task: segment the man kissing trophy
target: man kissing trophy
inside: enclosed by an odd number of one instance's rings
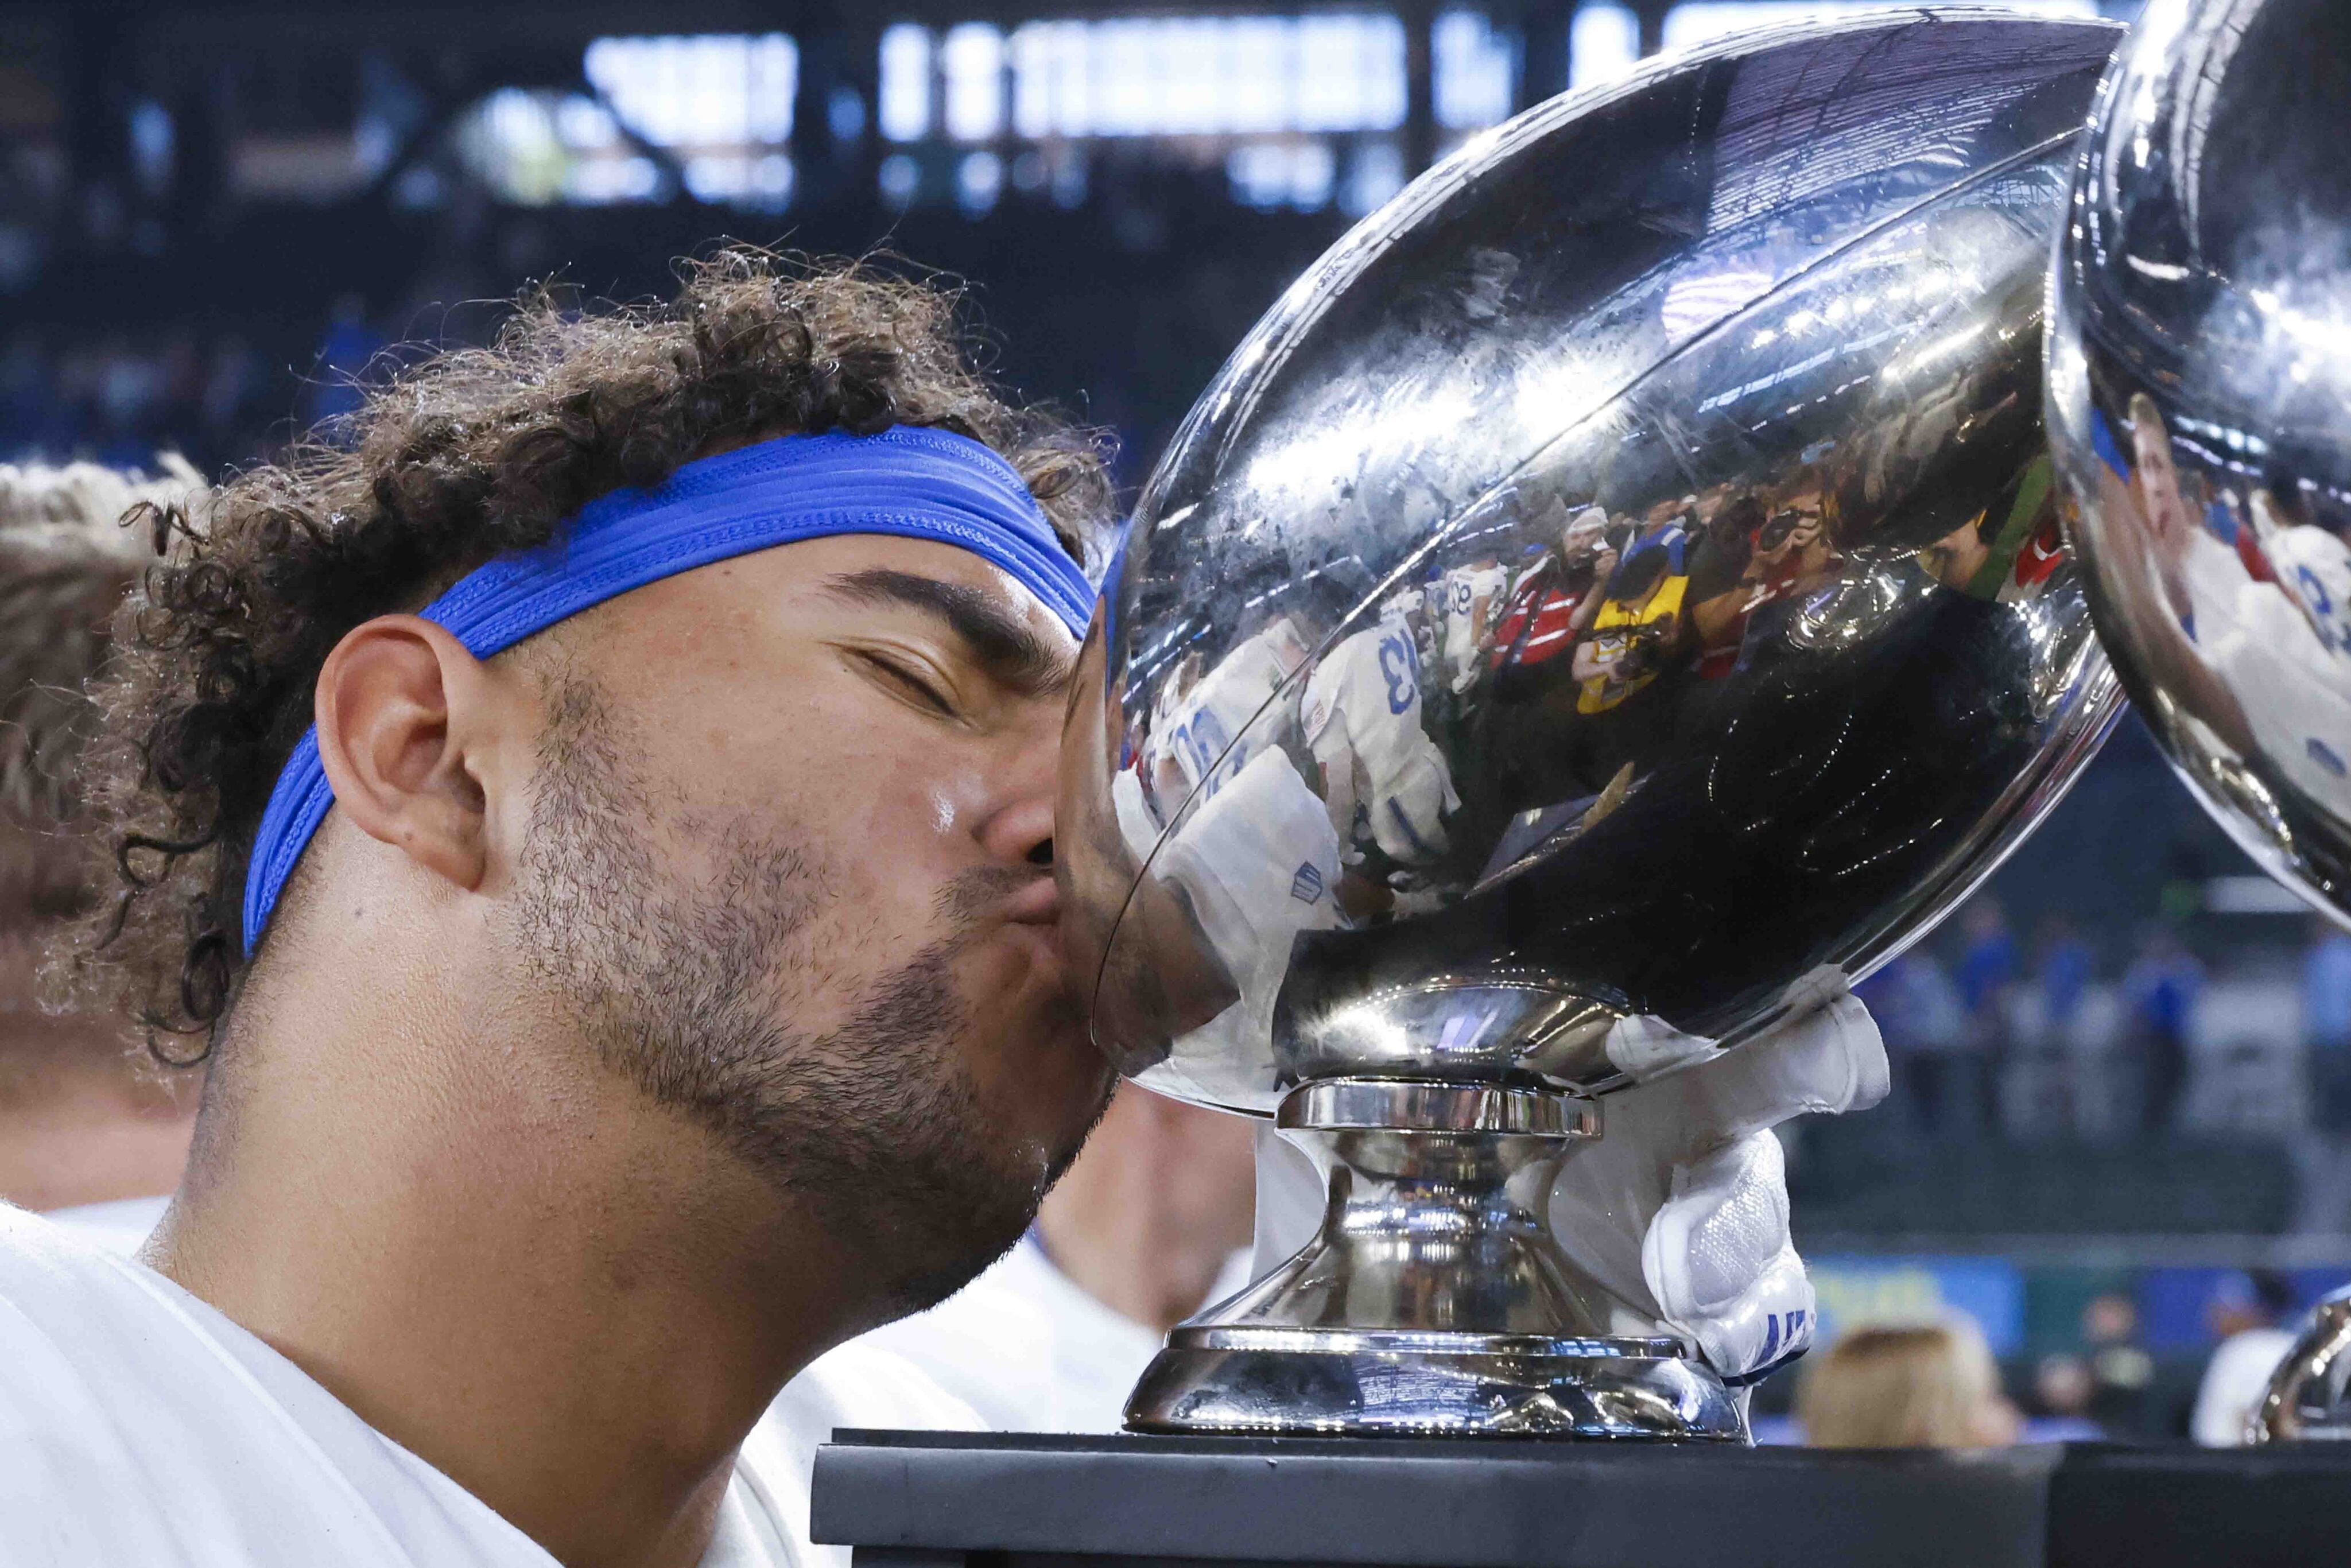
[[[2043,816],[2097,747],[2120,704],[2057,530],[2039,399],[2042,291],[2084,120],[2116,29],[1974,14],[1911,14],[1758,36],[1541,107],[1473,141],[1351,233],[1281,298],[1207,391],[1144,491],[1086,647],[1066,738],[1059,834],[1076,968],[1091,973],[1095,1040],[1153,1090],[1265,1118],[1315,1165],[1304,1228],[1250,1286],[1176,1330],[1129,1404],[1130,1429],[1160,1433],[1466,1435],[1744,1441],[1742,1383],[1803,1347],[1811,1327],[1771,1124],[1882,1093],[1883,1056],[1844,988],[1948,914]],[[1468,661],[1425,647],[1431,586],[1510,562],[1498,604],[1548,570],[1541,615],[1496,613]],[[1260,1228],[1280,1233],[1286,1181],[1270,1161]]]

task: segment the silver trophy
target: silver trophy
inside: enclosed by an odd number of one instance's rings
[[[1131,1429],[1742,1439],[1740,1405],[1677,1338],[1625,1334],[1616,1304],[1551,1233],[1546,1196],[1618,1088],[1734,1045],[1920,936],[2021,841],[2095,749],[2120,703],[2057,533],[2039,388],[2043,285],[2083,120],[2119,29],[1978,13],[1907,13],[1760,36],[1541,107],[1471,142],[1339,242],[1259,322],[1197,404],[1144,491],[1085,654],[1066,740],[1061,838],[1076,964],[1094,966],[1096,1039],[1152,1090],[1273,1120],[1327,1175],[1322,1232],[1290,1260],[1174,1331],[1128,1406]]]
[[[2154,0],[2103,88],[2076,180],[2073,217],[2058,256],[2047,354],[2052,445],[2079,515],[2072,527],[2097,630],[2134,701],[2178,773],[2234,841],[2273,876],[2335,921],[2351,923],[2351,13],[2335,0]],[[2351,1434],[2345,1311],[2322,1311],[2273,1390],[2260,1428],[2269,1437]]]

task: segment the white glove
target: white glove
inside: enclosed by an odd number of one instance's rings
[[[1550,1218],[1564,1254],[1618,1304],[1609,1332],[1635,1336],[1668,1333],[1687,1342],[1729,1384],[1749,1384],[1810,1347],[1815,1314],[1813,1287],[1791,1242],[1783,1155],[1771,1128],[1801,1113],[1835,1113],[1876,1104],[1888,1090],[1887,1061],[1875,1022],[1831,971],[1790,988],[1791,1016],[1770,1032],[1720,1055],[1707,1042],[1638,1018],[1618,1025],[1606,1042],[1612,1059],[1639,1082],[1604,1102],[1603,1137],[1572,1151],[1552,1190]],[[1261,1274],[1310,1240],[1322,1220],[1322,1182],[1304,1155],[1261,1125],[1258,1140],[1257,1271]]]

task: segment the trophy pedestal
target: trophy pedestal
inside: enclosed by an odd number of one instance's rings
[[[1475,1435],[1644,1440],[1740,1441],[1747,1435],[1737,1405],[1719,1378],[1672,1339],[1567,1339],[1517,1335],[1202,1324],[1179,1326],[1146,1372],[1129,1403],[1129,1425],[1137,1431],[1374,1436]]]
[[[2042,1446],[1977,1454],[1836,1452],[1716,1446],[1523,1441],[1049,1436],[843,1431],[816,1457],[812,1538],[852,1548],[852,1568],[1201,1568],[1213,1564],[1384,1565],[1388,1568],[2256,1568],[2351,1561],[2351,1452],[2337,1445],[2232,1451]]]
[[[1334,1078],[1304,1083],[1281,1103],[1276,1126],[1316,1162],[1329,1194],[1320,1233],[1285,1263],[1171,1333],[1127,1405],[1127,1427],[1139,1433],[1307,1436],[1577,1437],[1625,1440],[1743,1442],[1748,1435],[1739,1403],[1716,1375],[1674,1338],[1610,1335],[1606,1300],[1558,1246],[1543,1213],[1561,1164],[1601,1131],[1597,1104],[1563,1092],[1495,1085]]]

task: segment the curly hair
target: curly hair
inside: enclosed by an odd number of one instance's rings
[[[142,501],[183,501],[204,491],[202,476],[177,454],[159,455],[154,476],[81,462],[63,466],[0,465],[0,939],[29,936],[89,905],[105,876],[92,860],[78,783],[80,757],[96,726],[86,689],[106,659],[110,622],[137,578],[141,562],[135,534],[119,525],[124,514]]]
[[[98,695],[106,719],[89,762],[91,804],[114,826],[118,893],[51,967],[51,988],[123,1009],[147,1030],[150,1051],[169,1061],[206,1056],[245,974],[241,903],[251,844],[277,774],[310,721],[316,676],[337,642],[368,618],[419,604],[496,554],[543,544],[588,501],[617,488],[655,486],[698,455],[778,434],[877,433],[895,423],[945,428],[987,444],[1019,470],[1073,557],[1096,567],[1111,501],[1102,438],[1043,410],[1013,406],[978,368],[956,291],[862,262],[815,262],[737,246],[684,267],[682,291],[671,303],[583,310],[544,291],[524,296],[493,344],[423,359],[367,391],[360,407],[284,457],[232,477],[201,507],[149,507],[144,519],[160,557],[118,622],[114,674]],[[193,1046],[166,1049],[165,1034],[202,1037]]]

